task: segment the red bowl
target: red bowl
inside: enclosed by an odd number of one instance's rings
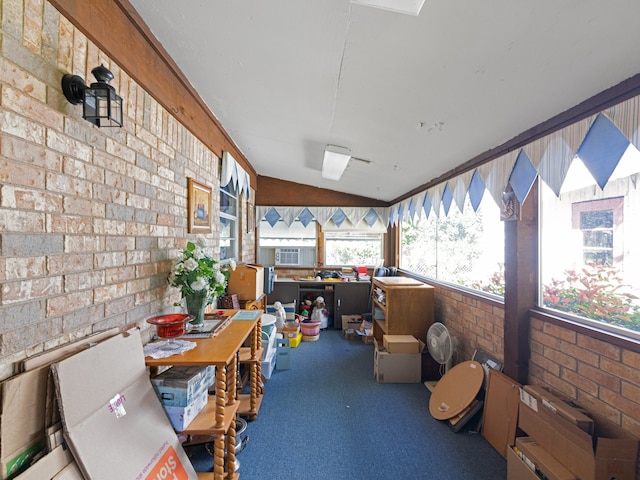
[[[187,329],[185,324],[194,318],[190,315],[186,314],[166,314],[157,316],[147,319],[148,323],[155,325],[156,331],[158,337],[167,339],[181,336],[185,334]]]

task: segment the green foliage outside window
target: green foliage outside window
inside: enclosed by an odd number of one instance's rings
[[[640,331],[640,306],[635,302],[638,298],[623,290],[629,287],[623,284],[621,273],[617,268],[600,263],[589,263],[579,270],[565,270],[565,277],[561,279],[553,279],[550,284],[544,286],[543,301],[545,306],[558,310],[575,314],[587,318],[622,327],[636,331]]]

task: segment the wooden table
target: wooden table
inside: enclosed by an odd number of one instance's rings
[[[159,359],[145,357],[145,363],[149,366],[216,366],[215,395],[211,396],[203,411],[181,432],[190,435],[203,435],[214,436],[214,463],[213,480],[236,479],[240,476],[235,472],[236,418],[241,402],[238,397],[236,386],[239,356],[250,363],[250,372],[251,392],[249,396],[250,407],[257,415],[259,388],[259,366],[261,358],[261,315],[256,315],[255,319],[245,320],[234,320],[213,338],[198,339],[194,338],[189,339],[197,344],[196,348],[186,352]],[[235,310],[224,310],[224,314],[233,316],[242,311]],[[225,478],[225,435],[227,451],[226,472]],[[249,338],[250,347],[242,347]]]

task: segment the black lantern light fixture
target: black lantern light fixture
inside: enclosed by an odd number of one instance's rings
[[[91,71],[97,81],[88,86],[79,75],[65,74],[62,79],[62,90],[67,100],[74,105],[83,103],[83,118],[99,127],[122,127],[123,119],[122,98],[118,96],[114,88],[108,83],[114,78],[112,73],[102,64]]]

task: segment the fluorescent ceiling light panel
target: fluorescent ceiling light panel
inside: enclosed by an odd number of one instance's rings
[[[349,148],[335,146],[331,145],[327,145],[325,149],[322,170],[322,177],[332,180],[339,180],[343,173],[351,156]]]
[[[417,16],[420,12],[424,4],[425,0],[351,0],[351,3],[383,9],[395,12]]]

